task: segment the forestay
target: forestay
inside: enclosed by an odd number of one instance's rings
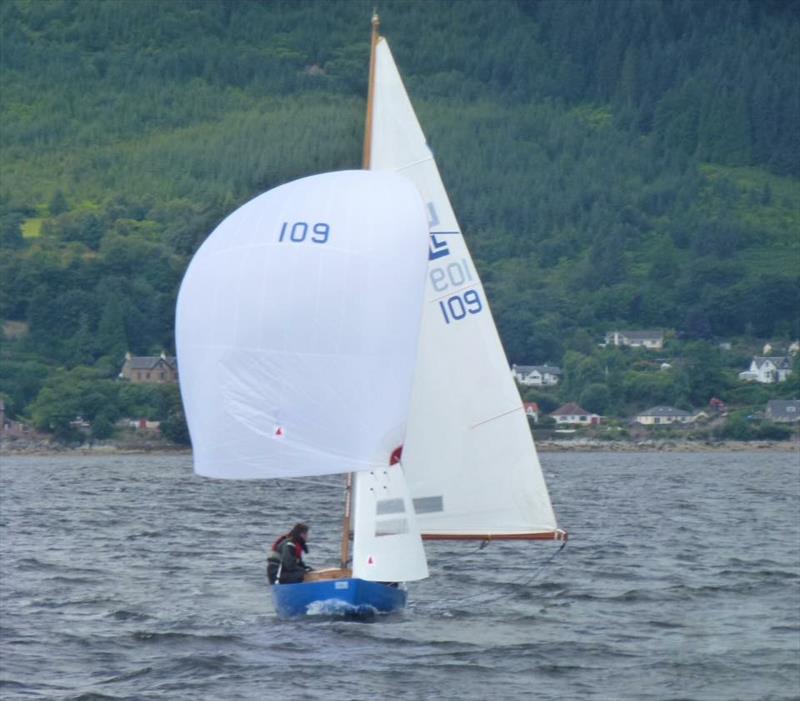
[[[412,179],[420,191],[428,209],[430,229],[429,263],[418,360],[403,458],[407,482],[417,508],[418,523],[423,535],[446,537],[528,537],[555,532],[556,522],[526,418],[480,282],[432,156],[385,39],[377,43],[370,159],[371,169],[396,171]]]
[[[198,250],[181,284],[176,315],[176,340],[182,395],[193,446],[195,471],[204,476],[239,479],[314,475],[374,469],[388,465],[391,453],[404,439],[416,350],[426,270],[428,226],[423,202],[410,180],[394,174],[351,171],[309,177],[278,187],[245,204],[224,220]]]

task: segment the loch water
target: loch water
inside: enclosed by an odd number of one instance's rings
[[[560,525],[571,532],[569,545],[559,553],[553,543],[428,544],[431,578],[409,586],[409,606],[404,612],[363,622],[323,617],[290,622],[276,619],[264,580],[264,554],[273,537],[299,519],[312,523],[309,563],[327,567],[337,561],[342,495],[340,478],[326,478],[322,484],[216,481],[194,476],[189,455],[115,455],[0,456],[0,699],[192,699],[249,700],[494,699],[703,700],[800,698],[800,453],[789,452],[620,453],[545,453],[540,456]]]

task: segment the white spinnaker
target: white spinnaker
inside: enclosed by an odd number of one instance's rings
[[[428,229],[424,205],[411,181],[395,174],[347,171],[304,178],[273,189],[240,207],[217,227],[193,258],[181,285],[176,312],[176,339],[181,390],[193,446],[195,471],[204,476],[239,479],[302,476],[366,470],[387,465],[392,451],[403,441],[414,367],[427,262]]]
[[[430,254],[418,359],[403,457],[407,483],[417,508],[418,525],[423,534],[449,536],[521,535],[554,531],[556,522],[527,421],[479,279],[431,153],[385,39],[381,38],[376,48],[375,86],[370,159],[370,169],[399,172],[414,181],[428,206],[431,235]]]
[[[411,498],[405,482],[403,471],[399,463],[366,472],[357,473],[354,477],[354,512],[352,576],[371,581],[389,582],[412,581],[427,578],[428,570],[424,549],[417,525]]]

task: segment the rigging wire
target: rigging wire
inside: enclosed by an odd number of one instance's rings
[[[446,604],[459,604],[467,601],[471,601],[479,603],[489,603],[508,595],[504,592],[500,593],[491,593],[481,592],[476,594],[446,600]],[[531,585],[533,582],[545,569],[566,547],[567,541],[563,541],[560,547],[545,559],[533,573],[526,580],[514,584],[524,587]],[[464,555],[473,555],[487,547],[490,541],[487,540],[482,542],[478,548]]]

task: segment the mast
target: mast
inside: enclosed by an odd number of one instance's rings
[[[346,569],[349,558],[349,543],[352,499],[353,473],[348,473],[346,477],[345,490],[345,504],[343,522],[343,532],[341,548],[341,556],[340,565],[341,569]]]
[[[362,165],[365,170],[370,169],[371,163],[372,129],[375,76],[376,49],[379,38],[379,31],[380,21],[376,11],[373,11],[371,23],[372,27],[370,61],[367,106]]]
[[[371,22],[372,26],[367,106],[362,163],[363,169],[368,170],[370,166],[371,143],[372,137],[372,119],[374,92],[375,70],[375,58],[376,48],[379,37],[379,29],[380,21],[376,11],[374,10]],[[345,506],[344,511],[340,567],[346,570],[349,559],[352,501],[353,479],[352,473],[348,473],[346,478],[345,493]]]

